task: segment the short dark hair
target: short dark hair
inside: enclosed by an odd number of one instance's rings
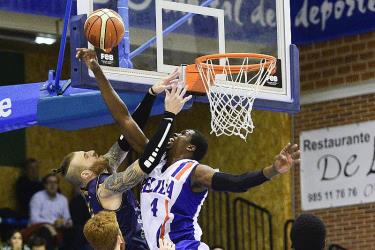
[[[43,238],[37,236],[33,236],[30,241],[30,246],[31,248],[34,247],[46,246],[46,240]]]
[[[191,138],[190,143],[196,147],[196,149],[193,154],[193,159],[197,161],[198,161],[202,160],[207,152],[208,148],[208,144],[206,139],[201,132],[197,131],[198,130],[193,130],[194,132],[191,136]]]
[[[48,178],[52,177],[56,177],[58,180],[58,177],[56,173],[50,173],[46,175],[42,178],[42,182],[44,186],[47,182]]]
[[[292,248],[296,250],[321,250],[325,248],[326,230],[325,225],[323,221],[317,217],[313,215],[309,214],[302,214],[297,218],[293,224],[291,231],[290,237],[292,242]]]

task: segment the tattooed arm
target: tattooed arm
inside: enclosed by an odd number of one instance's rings
[[[126,191],[131,189],[141,182],[147,176],[141,169],[139,165],[139,161],[137,160],[130,166],[122,172],[118,173],[114,173],[110,176],[100,185],[98,193],[101,198],[106,198],[115,194],[122,193]]]
[[[118,143],[119,142],[115,142],[109,150],[104,156],[107,159],[109,163],[109,167],[108,171],[111,173],[113,173],[117,172],[118,167],[119,167],[126,157],[128,153],[128,151],[123,151],[120,147]]]

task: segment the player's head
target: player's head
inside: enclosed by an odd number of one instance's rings
[[[307,214],[302,214],[297,218],[293,224],[290,235],[292,243],[292,248],[296,250],[323,250],[325,247],[326,229],[324,224],[322,220],[317,217],[313,215]]]
[[[92,247],[96,250],[117,250],[124,249],[125,243],[123,238],[114,212],[102,211],[88,220],[84,227],[83,231],[86,238]]]
[[[203,135],[199,131],[191,129],[181,131],[180,133],[175,133],[170,139],[167,147],[168,149],[168,154],[171,154],[175,156],[179,156],[192,159],[199,161],[204,157],[208,149],[208,145],[207,141]]]
[[[108,160],[103,157],[98,155],[94,150],[90,151],[79,151],[73,152],[65,156],[60,166],[61,167],[55,171],[62,173],[68,181],[77,186],[81,186],[85,184],[89,181],[108,168]]]

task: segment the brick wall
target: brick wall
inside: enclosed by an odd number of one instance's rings
[[[302,95],[310,91],[318,91],[325,88],[351,85],[375,79],[375,33],[364,34],[300,47],[301,57],[301,87]],[[306,105],[301,106],[301,112],[295,116],[294,124],[295,140],[299,143],[299,135],[301,131],[316,129],[360,122],[375,120],[375,93],[366,95]],[[375,204],[359,205],[328,209],[323,209],[309,212],[318,216],[325,221],[328,231],[328,243],[337,243],[348,249],[375,249]],[[294,174],[295,210],[297,215],[301,213],[299,169],[295,169]]]
[[[315,90],[328,87],[332,87],[341,85],[354,84],[369,80],[375,78],[375,32],[373,32],[344,38],[305,46],[300,46],[301,85],[301,93],[311,90]]]

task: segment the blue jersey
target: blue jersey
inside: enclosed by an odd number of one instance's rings
[[[140,211],[138,203],[135,198],[131,191],[127,191],[122,194],[122,202],[120,207],[115,211],[118,223],[121,231],[126,243],[126,250],[137,250],[148,249],[148,247],[144,235]],[[97,190],[100,184],[104,182],[104,180],[110,176],[110,174],[101,174],[96,178],[92,180],[88,183],[86,192],[84,194],[91,214],[95,214],[101,211],[105,210],[102,206],[97,195]]]
[[[200,193],[193,192],[191,188],[191,175],[193,171],[198,164],[196,161],[187,159],[178,161],[170,166],[162,173],[162,169],[165,162],[158,165],[143,183],[141,193],[141,206],[142,216],[147,225],[144,230],[149,247],[153,250],[158,248],[158,238],[164,238],[169,239],[176,245],[176,249],[209,249],[207,245],[200,242],[202,232],[197,222],[199,213],[202,205],[207,195],[207,191]]]

